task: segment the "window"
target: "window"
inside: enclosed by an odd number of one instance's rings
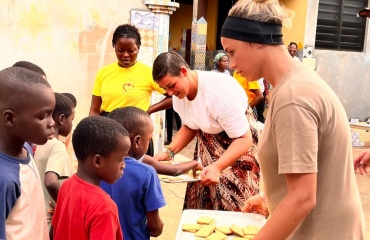
[[[345,50],[346,51],[363,51],[365,33],[366,19],[367,18],[357,17],[357,13],[362,9],[367,6],[369,0],[319,0],[319,5],[316,34],[315,48],[320,49]]]

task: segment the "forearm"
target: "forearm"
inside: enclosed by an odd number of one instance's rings
[[[250,129],[249,129],[246,134],[245,134],[241,137],[236,139],[232,142],[228,148],[224,153],[214,164],[220,171],[222,171],[235,162],[245,153],[248,151],[252,144],[252,140],[251,133]]]
[[[164,224],[162,220],[160,219],[158,209],[153,211],[147,212],[147,226],[151,236],[153,237],[157,237],[162,234]]]
[[[263,96],[261,95],[262,96],[257,96],[249,103],[250,107],[255,107],[259,102],[263,100]]]
[[[313,206],[312,202],[306,199],[308,201],[303,201],[292,196],[287,195],[279,204],[262,229],[253,239],[256,240],[272,239],[279,240],[287,239],[301,223],[308,214],[312,210]],[[284,227],[281,227],[283,223]]]
[[[274,212],[271,214],[269,219],[265,225],[253,240],[266,239],[287,239],[303,221],[316,205],[317,175],[316,173],[308,173],[306,174],[286,174],[285,176],[288,190],[286,195],[278,205]]]
[[[171,97],[167,97],[165,98],[159,102],[152,105],[151,105],[147,111],[148,114],[150,114],[163,110],[167,109],[171,107],[172,107],[172,99]]]
[[[197,133],[197,130],[190,129],[190,128],[185,125],[182,125],[176,136],[169,146],[176,155],[178,153],[193,140]]]
[[[51,183],[46,184],[45,182],[45,186],[47,190],[47,191],[53,200],[56,202],[58,197],[58,191],[59,193],[60,186],[59,182],[53,182]]]

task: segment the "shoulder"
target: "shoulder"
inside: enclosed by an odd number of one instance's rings
[[[118,65],[117,62],[113,62],[115,63],[112,63],[103,67],[98,70],[98,75],[101,74],[105,74],[103,73],[114,71],[118,69]]]
[[[139,71],[139,70],[144,72],[146,73],[150,72],[151,75],[152,70],[153,69],[149,66],[143,63],[138,61],[134,66],[134,69],[138,71]]]

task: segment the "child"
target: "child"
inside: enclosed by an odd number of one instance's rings
[[[154,128],[149,115],[144,111],[135,107],[127,107],[123,108],[118,108],[112,111],[108,116],[118,122],[130,132],[131,147],[128,155],[125,159],[126,167],[124,176],[112,185],[102,182],[101,186],[112,198],[117,204],[119,213],[120,221],[125,240],[149,240],[150,236],[157,237],[162,233],[163,227],[163,223],[159,216],[158,209],[166,205],[165,201],[157,174],[154,168],[139,161],[146,153]]]
[[[76,239],[80,240],[89,239],[123,239],[118,217],[117,206],[103,190],[99,187],[101,179],[111,184],[115,183],[122,175],[124,166],[123,158],[127,156],[131,145],[130,141],[129,134],[121,125],[110,119],[100,116],[86,117],[77,125],[72,138],[72,142],[78,162],[78,172],[64,182],[59,192],[56,208],[52,221],[53,234],[55,240],[61,239],[63,240]]]
[[[55,128],[54,138],[50,139],[46,144],[38,146],[34,156],[35,160],[41,179],[43,187],[45,206],[49,208],[49,201],[56,203],[58,194],[61,185],[60,181],[71,176],[72,172],[71,164],[66,147],[62,142],[58,140],[58,136],[66,136],[71,132],[72,126],[72,121],[74,118],[74,105],[70,99],[59,93],[55,93],[55,98],[56,102],[54,112],[53,110],[52,116],[55,123],[54,130]],[[48,225],[50,225],[50,221],[48,221]]]
[[[48,82],[46,81],[38,74],[26,69],[17,67],[11,67],[0,71],[0,110],[2,118],[0,125],[0,229],[0,239],[24,239],[33,240],[48,239],[48,232],[46,222],[45,207],[40,178],[35,164],[32,157],[32,153],[29,145],[24,143],[27,141],[37,144],[45,144],[50,136],[54,134],[54,122],[52,118],[52,114],[55,104],[54,94]]]

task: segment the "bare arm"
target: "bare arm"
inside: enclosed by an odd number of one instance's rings
[[[252,107],[256,106],[259,102],[263,100],[263,95],[260,89],[256,89],[254,90],[250,90],[248,91],[253,91],[255,95],[255,98],[249,103],[250,107]]]
[[[222,171],[235,162],[251,147],[252,143],[252,138],[250,128],[246,133],[240,137],[235,139],[221,157],[214,163],[204,168],[201,174],[202,179],[201,183],[205,185],[215,184],[218,183],[220,176]]]
[[[90,107],[89,116],[100,116],[101,114],[100,110],[102,102],[102,98],[98,96],[92,95],[91,105]]]
[[[153,211],[147,212],[147,225],[150,232],[150,236],[155,237],[157,237],[162,234],[164,224],[160,218],[158,209]]]
[[[54,172],[47,172],[45,173],[44,184],[48,192],[51,197],[55,202],[57,201],[58,193],[60,188],[60,184],[58,180],[59,178],[59,176]]]
[[[275,210],[270,216],[266,224],[255,237],[254,240],[267,239],[287,239],[301,223],[316,205],[317,175],[316,173],[309,173],[307,174],[286,174],[285,177],[288,189],[287,195],[284,197]]]
[[[166,98],[165,98],[161,101],[150,106],[147,112],[149,115],[155,112],[156,112],[167,109],[171,107],[172,107],[172,97],[166,94],[165,93]]]
[[[197,168],[199,164],[198,163],[197,161],[191,161],[174,165],[163,163],[159,161],[154,160],[154,158],[150,156],[146,155],[144,156],[143,162],[147,164],[152,166],[157,172],[159,174],[169,175],[173,176],[177,176],[186,172],[192,169],[193,169]],[[201,167],[200,165],[199,168]]]

